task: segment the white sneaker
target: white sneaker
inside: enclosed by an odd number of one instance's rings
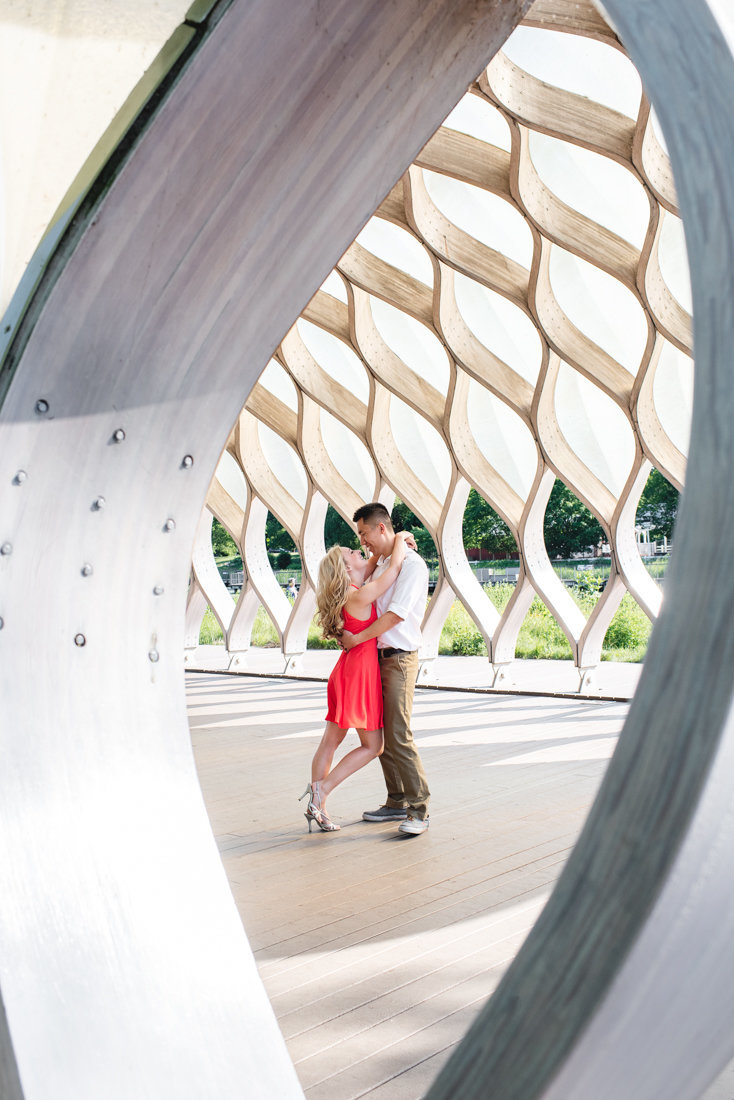
[[[422,819],[408,815],[406,819],[398,827],[398,831],[404,834],[413,835],[417,835],[427,830],[429,826],[429,817]]]

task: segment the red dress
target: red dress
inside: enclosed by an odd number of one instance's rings
[[[383,724],[383,706],[381,682],[377,653],[377,638],[372,638],[348,651],[343,651],[329,678],[327,692],[328,710],[326,720],[334,723],[341,729],[353,728],[369,730],[380,729]],[[377,610],[373,603],[368,620],[358,620],[344,609],[343,614],[345,629],[357,634],[377,619]]]

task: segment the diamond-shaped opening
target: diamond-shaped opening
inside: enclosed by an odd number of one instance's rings
[[[562,628],[549,609],[537,595],[533,600],[518,634],[515,650],[515,657],[519,659],[560,660],[570,660],[572,656],[571,646]],[[510,592],[498,593],[496,598],[509,599]]]
[[[370,308],[375,325],[385,343],[407,366],[445,396],[449,381],[449,362],[446,350],[435,334],[423,324],[399,309],[374,296],[370,296]]]
[[[305,507],[308,489],[308,479],[299,454],[278,434],[259,421],[257,427],[260,445],[264,456],[271,470],[277,471],[276,477],[301,507]]]
[[[439,641],[439,654],[446,654],[464,656],[487,656],[487,646],[475,622],[461,601],[456,599],[453,603],[442,629]]]
[[[562,201],[639,248],[643,245],[649,225],[650,211],[649,199],[639,180],[624,166],[606,157],[569,142],[534,131],[529,133],[529,147],[533,163],[541,179]]]
[[[347,303],[348,299],[346,288],[343,280],[337,272],[332,270],[327,278],[321,286],[320,290],[330,295],[345,304]]]
[[[662,221],[661,233],[659,242],[658,257],[662,275],[670,291],[684,309],[692,313],[692,298],[689,266],[683,224],[680,218],[667,211],[661,211]]]
[[[454,293],[457,306],[465,322],[480,342],[489,350],[529,382],[534,385],[537,380],[542,356],[542,343],[535,325],[523,311],[503,296],[459,272],[454,272]]]
[[[430,490],[439,501],[443,500],[447,494],[451,476],[452,462],[445,443],[439,433],[408,405],[394,395],[391,395],[389,416],[391,429],[397,446],[426,487]]]
[[[503,46],[502,53],[514,63],[532,75],[552,85],[596,101],[632,118],[637,118],[642,90],[639,75],[629,59],[611,46],[586,37],[562,34],[549,30],[521,26],[517,28]]]
[[[328,504],[324,525],[324,542],[327,550],[334,545],[346,546],[354,549],[360,544],[355,531],[331,504]]]
[[[508,122],[502,113],[481,96],[469,92],[459,102],[443,123],[445,127],[478,139],[509,152],[511,147],[511,140]]]
[[[616,279],[555,244],[551,250],[549,274],[553,291],[558,303],[575,326],[614,359],[632,373],[636,373],[646,347],[648,329],[643,309],[637,298]]]
[[[391,513],[391,517],[395,531],[410,530],[415,538],[419,553],[429,565],[438,564],[438,551],[435,543],[429,531],[418,517],[404,501],[396,497]]]
[[[228,451],[224,451],[219,460],[215,476],[225,490],[244,512],[247,506],[248,492],[246,480],[242,470],[236,460]]]
[[[592,557],[600,548],[605,538],[603,529],[597,519],[564,482],[557,478],[551,491],[545,513],[543,529],[547,553],[552,560],[571,559],[576,556]]]
[[[672,540],[679,502],[680,492],[657,470],[653,469],[650,473],[638,503],[635,524],[641,553],[645,558],[667,551],[668,543]],[[659,571],[648,570],[654,573]]]
[[[529,269],[532,261],[533,243],[531,231],[519,211],[506,200],[483,189],[448,176],[423,169],[423,177],[427,191],[435,206],[456,226],[487,246],[504,254]]]
[[[405,272],[429,287],[433,285],[433,268],[429,257],[424,247],[414,236],[398,226],[379,217],[372,217],[356,239],[359,244],[376,256]]]
[[[262,373],[258,381],[262,386],[294,412],[298,410],[298,398],[295,383],[283,366],[275,360],[271,360]]]
[[[366,405],[369,397],[369,383],[364,365],[358,355],[342,340],[313,323],[300,318],[296,324],[297,331],[308,351],[323,370],[352,393]]]
[[[641,662],[644,658],[652,627],[651,621],[628,591],[623,597],[605,635],[602,652],[602,660],[630,662]]]
[[[325,409],[320,408],[319,415],[322,441],[327,452],[336,469],[362,500],[368,500],[373,494],[375,482],[375,467],[369,452],[361,440],[338,419]]]
[[[569,445],[595,476],[616,496],[621,493],[635,458],[635,440],[629,421],[619,406],[593,383],[567,364],[561,362],[554,397],[554,406],[560,428]],[[604,425],[603,433],[599,431],[600,423]]]
[[[467,401],[467,419],[473,436],[479,448],[491,465],[523,500],[528,496],[537,470],[538,458],[537,448],[533,435],[522,419],[501,400],[473,379],[469,382],[469,397]]]
[[[653,383],[653,398],[656,411],[665,431],[683,456],[688,454],[691,426],[694,377],[694,364],[692,358],[666,340],[664,340]]]
[[[224,644],[224,635],[221,625],[214,614],[210,606],[208,604],[202,618],[199,630],[199,645],[207,646]]]
[[[493,569],[492,563],[499,560],[517,562],[519,555],[516,541],[509,527],[491,505],[476,489],[472,488],[469,493],[464,511],[462,526],[463,542],[469,561],[473,563],[483,563],[475,566],[479,571],[478,579],[483,583],[493,584],[494,580],[485,575]],[[505,567],[496,566],[498,570]]]

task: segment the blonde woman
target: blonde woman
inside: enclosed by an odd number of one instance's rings
[[[328,681],[326,728],[312,761],[312,778],[301,798],[310,796],[306,813],[310,831],[314,821],[322,831],[336,831],[341,827],[334,824],[325,812],[326,798],[337,785],[350,775],[380,755],[383,746],[381,681],[377,655],[377,640],[373,638],[340,655]],[[365,580],[374,568],[377,558],[365,559],[361,551],[333,546],[321,561],[317,591],[318,618],[324,637],[339,639],[345,628],[356,634],[376,620],[377,614],[374,602],[396,579],[405,556],[405,540],[413,537],[402,532],[397,538],[389,567],[376,580]],[[361,744],[346,754],[332,770],[333,756],[350,728],[355,728]]]

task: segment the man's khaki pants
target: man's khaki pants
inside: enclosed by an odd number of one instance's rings
[[[380,658],[384,714],[384,749],[380,759],[387,789],[387,806],[406,808],[411,816],[422,819],[427,818],[430,793],[421,759],[414,742],[411,726],[414,691],[418,669],[417,652],[408,652]]]

